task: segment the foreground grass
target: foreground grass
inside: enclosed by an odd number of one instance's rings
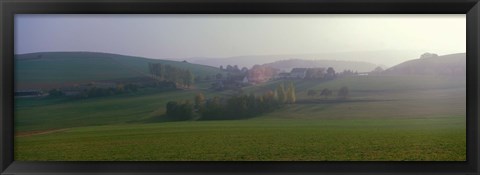
[[[426,119],[333,119],[313,120],[303,119],[299,120],[291,119],[265,119],[226,121],[213,121],[171,122],[166,123],[101,126],[74,128],[62,131],[45,134],[17,137],[15,141],[15,160],[170,160],[309,160],[329,160],[333,161],[356,160],[388,160],[465,161],[466,149],[465,116],[452,116]]]

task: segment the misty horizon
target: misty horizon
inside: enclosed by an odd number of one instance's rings
[[[356,54],[362,52],[343,52],[321,53],[292,54],[286,54],[264,55],[242,55],[227,57],[200,57],[178,58],[155,58],[145,57],[137,55],[133,55],[113,53],[103,52],[81,51],[50,51],[46,52],[36,52],[17,54],[15,55],[23,55],[43,53],[100,53],[107,54],[120,55],[143,58],[159,60],[183,61],[187,61],[196,64],[205,65],[215,67],[225,66],[229,65],[250,68],[255,65],[261,65],[281,61],[295,60],[316,61],[337,61],[365,63],[373,64],[381,67],[385,69],[399,64],[408,61],[416,59],[420,59],[421,54],[416,54],[418,55],[405,58],[409,58],[390,65],[372,61],[356,60],[351,60],[347,58],[334,59],[330,58],[318,58],[313,56],[319,55],[326,54],[336,55],[338,58],[338,55],[351,53]],[[243,60],[237,60],[237,62],[227,63],[223,64],[221,63],[227,62],[231,62],[231,59],[245,58],[250,58],[275,57],[282,57],[279,59],[266,59],[258,61],[254,64],[245,64]],[[383,51],[362,51],[365,53],[370,53],[381,52]],[[218,62],[216,61],[221,60],[219,64],[213,65],[207,63],[214,62]],[[449,54],[438,55],[440,56],[456,54],[460,53],[447,53]],[[382,52],[390,52],[389,50],[385,50]],[[427,53],[432,53],[430,52],[422,52],[422,54]],[[417,52],[416,50],[411,52]]]
[[[418,58],[422,54],[428,52],[442,55],[466,52],[466,26],[465,15],[253,15],[90,15],[31,15],[23,14],[15,16],[15,54],[43,52],[97,52],[136,56],[155,59],[184,60],[200,64],[202,60],[209,59],[213,62],[222,58],[274,56],[265,60],[256,59],[261,64],[268,62],[292,59],[358,61],[373,63],[379,65],[392,66],[408,60]],[[251,67],[253,62],[246,61],[245,66]]]

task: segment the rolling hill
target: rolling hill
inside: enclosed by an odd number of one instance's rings
[[[256,64],[265,64],[281,60],[293,59],[316,60],[340,60],[344,61],[355,60],[368,60],[373,63],[381,65],[385,65],[388,67],[401,63],[405,58],[411,58],[423,52],[424,51],[400,50],[382,50],[378,51],[363,51],[341,52],[323,53],[301,54],[289,54],[267,55],[248,55],[229,57],[211,58],[213,57],[204,57],[184,58],[185,60],[189,60],[190,62],[204,65],[208,65],[216,67],[230,65],[237,65],[240,67],[250,67]]]
[[[264,113],[258,117],[244,120],[163,122],[162,118],[166,111],[166,104],[171,100],[180,101],[191,100],[201,91],[207,98],[232,95],[237,92],[221,92],[198,89],[159,92],[152,89],[129,94],[74,100],[62,98],[19,98],[15,100],[15,108],[16,160],[29,161],[59,160],[64,161],[106,160],[139,161],[178,161],[224,160],[243,161],[302,160],[306,161],[319,160],[334,161],[357,160],[388,161],[394,160],[405,161],[458,161],[465,161],[465,130],[466,106],[465,79],[453,77],[422,75],[370,75],[366,76],[348,76],[327,81],[319,80],[294,80],[297,102],[271,112]],[[349,101],[335,101],[335,95],[327,99],[320,96],[313,97],[308,95],[308,90],[320,91],[326,88],[336,91],[344,85],[350,89]],[[244,93],[269,91],[277,87],[283,80],[277,80],[242,88]]]
[[[146,76],[148,76],[148,63],[161,63],[170,65],[184,69],[189,69],[196,76],[214,75],[222,71],[218,68],[184,62],[146,58],[105,53],[85,52],[43,52],[41,53],[20,54],[15,56],[15,76],[16,84],[18,89],[40,88],[46,88],[57,87],[71,84],[95,81],[117,79]]]
[[[385,70],[384,74],[405,75],[438,75],[461,76],[466,76],[466,53],[458,53],[456,54],[452,54],[440,56],[433,56],[429,57],[410,60],[397,65]]]
[[[289,71],[294,68],[305,68],[322,67],[326,68],[328,67],[332,67],[337,71],[349,70],[361,72],[365,72],[370,71],[376,68],[378,66],[377,65],[370,63],[366,62],[352,61],[327,60],[310,60],[294,59],[290,59],[288,60],[276,61],[271,63],[263,64],[266,66],[278,69],[285,71]]]

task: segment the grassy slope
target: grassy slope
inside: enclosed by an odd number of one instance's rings
[[[148,63],[151,62],[167,64],[177,67],[191,70],[195,76],[199,76],[214,75],[222,71],[213,67],[167,60],[150,59],[138,57],[100,53],[78,52],[48,52],[46,53],[39,53],[19,55],[16,56],[15,66],[16,66],[15,78],[19,87],[45,87],[66,84],[79,83],[92,81],[144,76],[148,73]],[[43,56],[39,59],[31,59],[38,58],[39,54]]]
[[[410,74],[414,72],[417,74],[428,74],[432,75],[437,74],[446,74],[446,72],[453,73],[449,71],[455,70],[457,75],[466,74],[465,70],[466,70],[466,53],[458,53],[456,54],[452,54],[435,57],[424,58],[409,60],[394,66],[386,70],[384,73],[391,74]]]
[[[17,131],[45,130],[83,126],[113,124],[140,121],[163,114],[165,105],[170,99],[189,99],[196,94],[192,91],[187,92],[183,91],[173,91],[175,92],[166,93],[144,92],[143,94],[135,93],[126,95],[80,100],[65,100],[59,103],[48,105],[43,105],[41,101],[49,102],[41,99],[18,99],[17,107],[17,111],[15,119],[15,127]]]
[[[81,100],[53,99],[45,98],[17,98],[15,102],[16,107],[15,122],[15,129],[21,132],[25,131],[46,130],[85,126],[130,123],[142,123],[155,121],[160,116],[165,113],[165,106],[168,101],[175,101],[188,100],[193,101],[193,96],[202,91],[196,90],[179,90],[167,92],[160,92],[150,89],[144,91],[128,94],[106,97],[93,98]],[[211,97],[218,94],[209,92],[204,93],[206,97]]]
[[[376,118],[382,117],[387,118],[397,117],[408,118],[414,118],[431,117],[431,114],[439,114],[434,117],[456,115],[465,115],[466,98],[465,83],[465,79],[457,78],[447,78],[428,76],[362,76],[358,77],[348,77],[321,83],[310,81],[297,82],[297,97],[299,100],[306,99],[313,99],[305,93],[310,89],[319,91],[326,88],[336,91],[343,86],[349,87],[350,91],[350,99],[359,100],[364,100],[360,102],[355,101],[343,103],[322,103],[295,105],[267,115],[265,117],[282,118]],[[273,82],[262,89],[270,89],[276,86],[279,82]],[[315,99],[325,99],[317,96]],[[335,95],[329,98],[334,99]],[[300,112],[302,111],[311,111],[309,112]]]
[[[405,76],[378,76],[373,75],[369,76],[355,76],[339,78],[332,81],[325,81],[311,80],[305,81],[295,80],[296,90],[301,92],[305,92],[310,89],[317,90],[321,90],[324,88],[328,88],[335,91],[339,89],[343,86],[349,87],[350,91],[365,93],[363,92],[374,91],[378,92],[381,91],[398,91],[421,90],[425,90],[443,88],[452,88],[465,87],[466,80],[465,77],[451,77],[429,76],[417,76],[413,75]],[[269,82],[256,87],[249,87],[244,90],[247,91],[256,91],[260,89],[268,90],[276,88],[278,84],[284,82],[288,83],[290,80],[279,80],[277,81]]]
[[[300,100],[312,98],[306,96],[305,91],[309,89],[321,89],[325,87],[333,89],[346,85],[352,90],[351,99],[369,99],[369,102],[330,103],[324,104],[296,104],[251,120],[165,123],[137,124],[126,124],[134,122],[138,123],[152,121],[151,118],[164,112],[164,106],[167,100],[176,99],[191,99],[196,92],[192,91],[178,91],[171,93],[147,93],[143,95],[111,97],[81,101],[65,102],[59,105],[52,101],[24,99],[17,102],[16,125],[17,131],[22,131],[94,125],[106,125],[73,128],[57,133],[20,137],[16,141],[16,160],[174,160],[465,160],[465,80],[424,77],[370,77],[350,77],[322,83],[311,81],[297,83],[297,95]],[[245,88],[246,92],[273,88],[278,81],[251,88]]]

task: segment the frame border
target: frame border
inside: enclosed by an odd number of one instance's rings
[[[335,0],[262,0],[258,1],[244,0],[144,0],[137,1],[129,0],[14,0],[0,0],[0,11],[1,15],[0,26],[0,64],[1,68],[0,77],[2,84],[0,88],[0,152],[0,174],[174,174],[286,174],[387,174],[456,174],[469,175],[480,174],[479,143],[480,137],[478,116],[480,107],[479,95],[480,69],[479,57],[480,41],[480,5],[479,0]],[[146,162],[141,161],[129,162],[102,161],[84,162],[26,162],[14,161],[14,129],[13,108],[14,34],[14,14],[171,14],[179,14],[325,14],[462,14],[466,14],[467,28],[467,162],[441,162],[419,161],[407,162],[345,161],[327,162],[304,161],[296,162],[254,162]]]

